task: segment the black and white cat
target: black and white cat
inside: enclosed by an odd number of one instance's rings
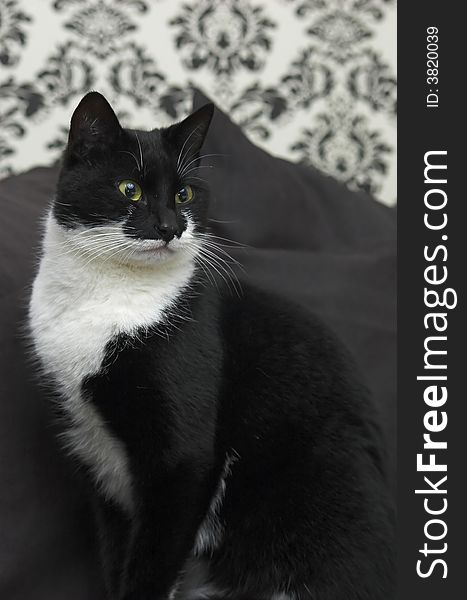
[[[393,525],[377,429],[366,393],[354,379],[353,368],[332,335],[320,324],[286,302],[247,286],[236,296],[212,281],[217,247],[207,228],[208,192],[198,172],[200,152],[214,109],[208,104],[176,125],[147,132],[123,129],[108,102],[95,91],[84,97],[73,115],[56,195],[47,218],[41,263],[34,285],[30,307],[30,322],[36,352],[58,395],[66,448],[79,460],[93,485],[106,582],[111,600],[157,600],[166,598],[253,600],[390,600],[393,596]]]

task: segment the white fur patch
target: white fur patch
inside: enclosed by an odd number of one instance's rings
[[[216,492],[212,499],[209,510],[198,531],[193,551],[197,557],[205,553],[212,552],[218,547],[222,539],[224,528],[220,515],[223,500],[225,496],[227,479],[231,474],[232,465],[238,460],[238,456],[233,456],[228,454],[225,461],[223,469]]]
[[[162,321],[165,312],[189,284],[194,272],[193,251],[185,252],[183,239],[171,241],[172,251],[159,258],[158,243],[129,241],[119,225],[107,228],[64,230],[50,214],[47,221],[41,264],[34,284],[30,307],[30,321],[35,347],[45,371],[53,377],[63,398],[63,407],[71,419],[72,426],[64,435],[69,450],[89,467],[104,494],[113,498],[127,509],[131,509],[133,502],[128,461],[123,444],[113,436],[94,407],[82,397],[81,385],[84,378],[99,372],[107,344],[118,334],[138,335],[138,331],[149,328]],[[187,247],[192,239],[192,226],[182,235]]]

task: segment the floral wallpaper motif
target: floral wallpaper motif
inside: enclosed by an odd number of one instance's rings
[[[182,4],[180,15],[170,21],[170,25],[177,27],[179,31],[175,38],[176,45],[181,51],[183,63],[187,68],[196,70],[206,65],[218,75],[231,75],[237,70],[243,68],[256,72],[263,66],[272,46],[272,31],[276,26],[275,22],[267,17],[262,6],[254,6],[242,0],[220,2],[215,0],[209,0],[191,4]]]
[[[151,128],[183,117],[190,109],[193,85],[202,89],[238,122],[250,138],[273,154],[311,164],[356,188],[364,188],[385,204],[395,204],[396,96],[396,0],[34,0],[0,0],[0,177],[56,160],[65,143],[70,114],[82,95],[90,89],[99,89],[114,104],[122,121],[130,127]]]

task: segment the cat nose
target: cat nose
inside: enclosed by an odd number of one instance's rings
[[[174,237],[177,231],[177,225],[172,225],[165,221],[164,221],[155,226],[157,232],[161,238],[163,240],[167,243],[171,241]]]

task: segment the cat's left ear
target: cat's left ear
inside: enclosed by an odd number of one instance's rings
[[[186,163],[187,160],[192,160],[199,155],[211,122],[214,110],[214,104],[210,103],[205,105],[187,117],[179,123],[171,126],[165,132],[169,140],[175,144],[181,160]]]

